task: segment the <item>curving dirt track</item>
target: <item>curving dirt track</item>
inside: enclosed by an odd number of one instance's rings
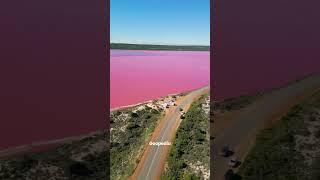
[[[215,122],[219,123],[222,119],[225,121],[230,121],[231,124],[228,124],[224,131],[218,131],[218,129],[216,134],[214,128],[214,122],[211,126],[211,131],[215,138],[211,144],[211,156],[213,156],[211,179],[218,180],[224,180],[224,174],[229,168],[227,164],[229,159],[220,156],[219,153],[224,145],[229,145],[233,150],[238,158],[242,161],[255,143],[255,137],[259,131],[269,125],[274,121],[277,120],[285,114],[290,108],[298,103],[306,97],[320,89],[320,75],[314,75],[307,78],[287,86],[270,92],[265,94],[257,100],[247,107],[243,109],[235,115],[230,117],[232,119],[216,118]]]
[[[209,92],[209,86],[207,86],[191,92],[177,101],[177,106],[170,107],[165,116],[156,128],[152,136],[151,141],[154,142],[165,142],[167,141],[172,143],[174,137],[177,129],[181,121],[180,117],[180,113],[179,109],[182,108],[186,112],[189,108],[192,102],[199,98],[202,95]],[[169,146],[156,146],[147,144],[141,159],[134,173],[129,179],[148,180],[160,179],[162,171],[163,172],[166,160],[169,150]]]

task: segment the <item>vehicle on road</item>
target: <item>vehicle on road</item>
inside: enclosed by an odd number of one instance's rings
[[[232,157],[229,162],[228,165],[232,168],[236,168],[240,163],[240,162],[236,157]]]
[[[233,151],[229,148],[230,147],[226,145],[226,146],[223,147],[220,153],[220,155],[224,157],[228,157],[232,155],[233,153]]]
[[[181,112],[180,119],[185,119],[185,115],[186,113],[185,112]]]

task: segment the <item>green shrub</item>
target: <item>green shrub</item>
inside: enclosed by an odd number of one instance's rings
[[[188,165],[190,163],[194,163],[194,164],[198,161],[202,162],[209,170],[209,138],[205,138],[209,133],[209,115],[206,115],[202,108],[202,104],[204,101],[206,96],[202,96],[199,100],[194,102],[186,114],[184,119],[181,123],[176,133],[175,139],[170,149],[170,150],[167,162],[168,162],[168,167],[166,171],[163,175],[163,179],[189,179],[193,180],[200,179],[200,174],[194,174]]]

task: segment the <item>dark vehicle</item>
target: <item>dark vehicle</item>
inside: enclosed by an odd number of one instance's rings
[[[220,154],[220,155],[224,157],[228,157],[233,154],[233,151],[230,150],[229,146],[224,146],[221,151]]]
[[[185,119],[185,112],[183,112],[180,117],[180,119]]]
[[[231,168],[235,168],[240,165],[241,162],[235,157],[231,158],[228,164]]]
[[[183,109],[181,108],[178,110],[183,111]]]
[[[225,173],[224,178],[225,176],[225,180],[232,180],[234,178],[235,174],[233,170],[231,169],[227,169],[229,170]]]
[[[167,105],[166,104],[166,108],[169,108],[171,106]]]

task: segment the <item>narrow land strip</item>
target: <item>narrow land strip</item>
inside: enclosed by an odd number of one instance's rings
[[[233,123],[223,130],[218,133],[213,132],[215,131],[214,123],[211,127],[212,131],[215,135],[215,139],[211,144],[211,150],[214,161],[213,164],[212,178],[216,180],[222,180],[224,175],[228,168],[228,158],[221,157],[219,154],[223,146],[228,145],[235,151],[235,156],[236,156],[243,160],[248,152],[254,144],[255,137],[259,131],[283,115],[292,107],[303,99],[311,94],[320,88],[320,75],[314,75],[298,82],[271,92],[265,94],[247,107],[239,111],[236,116],[232,116],[230,120]],[[223,118],[217,118],[216,116],[215,122],[219,123]]]
[[[171,107],[168,111],[165,116],[161,121],[159,126],[155,130],[151,139],[151,141],[156,142],[164,142],[166,141],[171,142],[179,125],[181,121],[180,116],[180,107],[183,111],[187,111],[193,101],[209,91],[209,87],[207,85],[206,87],[193,91],[188,94],[179,101],[176,106]],[[168,154],[169,147],[165,146],[154,146],[146,145],[146,148],[138,165],[134,173],[130,179],[160,179],[161,174],[164,168],[166,158]]]

